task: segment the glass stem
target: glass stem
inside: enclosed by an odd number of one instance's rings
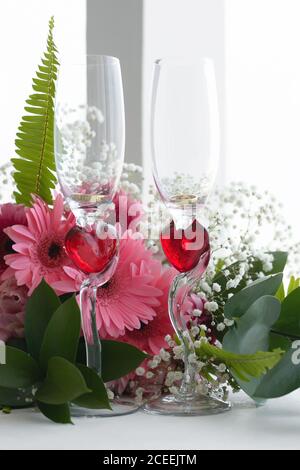
[[[82,328],[85,340],[86,350],[87,366],[95,370],[101,376],[102,364],[101,343],[98,331],[96,317],[97,286],[93,285],[93,280],[89,279],[81,286],[80,297],[80,304],[82,323]]]
[[[179,393],[180,397],[191,398],[195,395],[195,389],[196,385],[195,381],[196,369],[190,360],[190,355],[195,352],[194,345],[184,318],[181,311],[182,301],[178,302],[178,292],[181,287],[183,282],[187,280],[187,275],[185,274],[179,274],[173,281],[169,294],[169,313],[172,325],[184,349],[184,373],[182,382]]]

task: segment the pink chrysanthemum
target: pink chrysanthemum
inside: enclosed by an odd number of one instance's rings
[[[161,289],[156,286],[161,269],[161,263],[153,258],[152,253],[146,249],[143,239],[133,239],[130,231],[124,234],[120,242],[120,249],[118,266],[110,281],[106,283],[103,287],[98,288],[96,309],[97,317],[97,326],[100,332],[101,337],[105,337],[110,336],[116,338],[124,334],[126,329],[130,331],[136,329],[140,328],[142,323],[147,323],[155,317],[156,313],[155,309],[160,305],[159,299],[162,294]],[[55,287],[60,290],[66,292],[71,292],[78,291],[84,279],[84,275],[76,269],[65,266],[64,271],[69,276],[67,280],[62,280],[55,283]]]
[[[50,209],[43,200],[35,196],[33,207],[26,212],[27,226],[23,225],[15,225],[4,230],[4,232],[14,241],[13,249],[17,253],[5,256],[5,262],[9,267],[3,275],[4,279],[14,274],[19,286],[26,285],[29,289],[29,296],[44,278],[48,284],[52,286],[58,281],[68,280],[68,277],[63,268],[72,265],[64,250],[64,240],[67,233],[75,224],[74,216],[71,214],[64,220],[64,209],[62,196],[58,195],[54,203],[53,209]],[[63,292],[57,290],[58,295]]]
[[[0,285],[0,340],[7,341],[11,338],[21,338],[24,334],[24,328],[25,308],[28,297],[27,298],[28,289],[24,286],[17,286],[15,278],[13,277],[4,281]]]
[[[12,247],[13,243],[9,237],[4,231],[6,228],[16,224],[20,224],[25,225],[26,223],[25,209],[23,205],[21,205],[10,203],[0,205],[0,275],[4,272],[7,267],[5,263],[4,257],[9,254],[14,252],[13,251]]]

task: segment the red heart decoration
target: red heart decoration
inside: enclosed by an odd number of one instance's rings
[[[68,232],[65,241],[65,246],[67,254],[78,268],[86,274],[97,273],[103,272],[110,262],[116,253],[117,246],[117,242],[115,238],[103,238],[105,239],[98,238],[94,230],[88,231],[79,227],[75,227]]]
[[[165,228],[161,234],[161,244],[164,252],[169,262],[181,273],[188,272],[195,268],[198,264],[202,255],[209,252],[210,249],[208,231],[196,220],[186,229],[176,229],[173,219],[170,224]],[[207,264],[208,264],[209,257],[208,255]]]

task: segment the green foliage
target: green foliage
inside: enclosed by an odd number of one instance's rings
[[[105,383],[115,380],[126,375],[131,371],[136,369],[143,361],[149,357],[148,355],[129,344],[111,340],[101,340],[102,352],[102,378]],[[77,361],[81,364],[86,364],[86,353],[84,340],[81,337],[79,344],[77,357]]]
[[[244,381],[248,381],[253,377],[257,378],[260,377],[275,366],[282,356],[282,350],[276,350],[272,352],[257,352],[254,354],[245,355],[232,353],[206,343],[204,344],[197,350],[197,354],[200,358],[204,356],[212,357],[225,364],[232,372],[235,376]]]
[[[290,290],[290,293],[286,296],[282,302],[281,313],[279,319],[274,326],[273,331],[279,334],[292,337],[300,337],[300,287],[298,287],[294,290]]]
[[[291,276],[288,288],[287,290],[287,294],[289,294],[300,286],[300,278],[296,278],[293,276]]]
[[[48,362],[52,357],[57,356],[64,358],[73,363],[75,363],[78,346],[81,324],[80,311],[74,295],[64,303],[60,305],[51,318],[44,334],[44,337],[40,353],[40,366],[46,371]]]
[[[259,298],[251,305],[244,315],[237,320],[236,326],[228,331],[223,340],[223,347],[230,352],[241,354],[253,354],[259,351],[266,352],[270,350],[270,346],[269,342],[271,330],[274,324],[279,319],[281,303],[274,297],[268,295]],[[255,395],[255,391],[261,380],[256,378],[245,381],[239,377],[235,377],[238,383],[245,392],[251,396]],[[274,349],[280,348],[278,344],[275,344]]]
[[[75,404],[82,407],[94,409],[110,409],[110,404],[107,395],[106,389],[103,380],[98,375],[95,371],[83,365],[77,365],[85,380],[87,385],[91,391],[90,393],[83,395],[73,401]]]
[[[282,302],[284,300],[285,296],[285,292],[284,283],[282,282],[277,292],[276,293],[275,297],[280,301]]]
[[[225,305],[224,313],[227,318],[237,318],[241,317],[256,300],[265,295],[275,295],[279,288],[281,284],[282,280],[282,274],[280,273],[278,274],[272,275],[262,279],[254,282],[240,291],[235,295],[229,299]]]
[[[226,291],[227,295],[229,292],[235,294],[243,288],[246,287],[246,281],[243,279],[237,288],[227,289],[226,290],[226,286],[228,279],[233,278],[238,274],[240,267],[242,263],[238,261],[229,266],[224,267],[224,262],[221,260],[219,260],[216,271],[217,273],[212,281],[217,283],[221,286],[221,290]],[[255,278],[258,273],[263,272],[267,276],[283,272],[287,261],[288,256],[287,252],[275,251],[277,252],[270,252],[273,257],[273,267],[271,271],[267,272],[264,271],[262,262],[260,260],[253,258],[247,259],[251,267],[249,271],[250,278]],[[229,275],[225,277],[224,270],[229,271]]]
[[[15,171],[14,178],[18,190],[14,193],[17,203],[22,203],[28,206],[31,205],[32,193],[41,196],[47,204],[52,204],[51,189],[55,188],[56,179],[55,174],[54,143],[54,135],[53,131],[54,119],[54,110],[55,82],[57,78],[57,67],[59,64],[56,56],[57,50],[53,38],[54,19],[51,18],[49,24],[49,32],[47,42],[47,50],[44,54],[33,82],[33,92],[25,102],[29,105],[24,108],[27,114],[23,116],[17,133],[17,137],[15,141],[17,157],[12,159]]]
[[[21,388],[26,388],[32,386],[37,383],[40,377],[40,373],[38,365],[34,359],[26,353],[20,350],[7,346],[6,349],[6,364],[0,366],[0,387],[16,389]]]
[[[133,346],[125,343],[114,341],[104,340],[101,342],[102,346],[102,353],[103,357],[102,372],[103,381],[108,382],[119,378],[127,374],[131,371],[134,370],[149,356]]]
[[[300,387],[300,369],[299,364],[295,362],[293,357],[295,353],[295,349],[291,346],[277,366],[265,376],[257,388],[255,394],[257,397],[264,398],[278,398],[288,394],[296,390]]]
[[[39,359],[42,342],[49,322],[54,312],[60,305],[60,300],[51,287],[43,280],[42,281],[29,298],[26,306],[25,327],[25,335],[29,353],[37,360]]]
[[[68,404],[56,405],[50,405],[45,403],[39,402],[37,402],[37,405],[42,414],[52,421],[56,423],[63,424],[72,424],[70,412],[70,408]]]
[[[50,287],[43,280],[33,293],[27,305],[25,323],[25,341],[20,340],[10,342],[15,346],[7,346],[6,351],[7,360],[5,365],[0,365],[0,407],[24,407],[36,405],[46,417],[57,423],[70,423],[70,402],[80,406],[95,409],[111,409],[104,381],[117,379],[135,369],[148,356],[132,346],[114,341],[104,341],[103,348],[103,377],[99,377],[95,371],[81,364],[75,363],[79,356],[84,357],[79,346],[80,326],[80,312],[74,296],[62,303]]]
[[[91,391],[87,386],[85,381],[79,369],[74,365],[72,363],[61,357],[50,357],[48,364],[48,368],[46,377],[36,394],[36,399],[40,402],[52,405],[61,405],[72,401],[77,398],[90,392]]]

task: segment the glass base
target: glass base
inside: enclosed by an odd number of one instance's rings
[[[71,409],[71,416],[74,417],[113,417],[131,414],[137,412],[142,406],[129,398],[116,398],[110,403],[112,410],[104,409],[92,409],[80,407],[72,404]]]
[[[203,396],[197,396],[189,398],[171,395],[166,395],[149,402],[144,406],[144,410],[149,413],[154,414],[181,416],[203,416],[223,413],[231,409],[231,404],[226,402],[209,397]]]

